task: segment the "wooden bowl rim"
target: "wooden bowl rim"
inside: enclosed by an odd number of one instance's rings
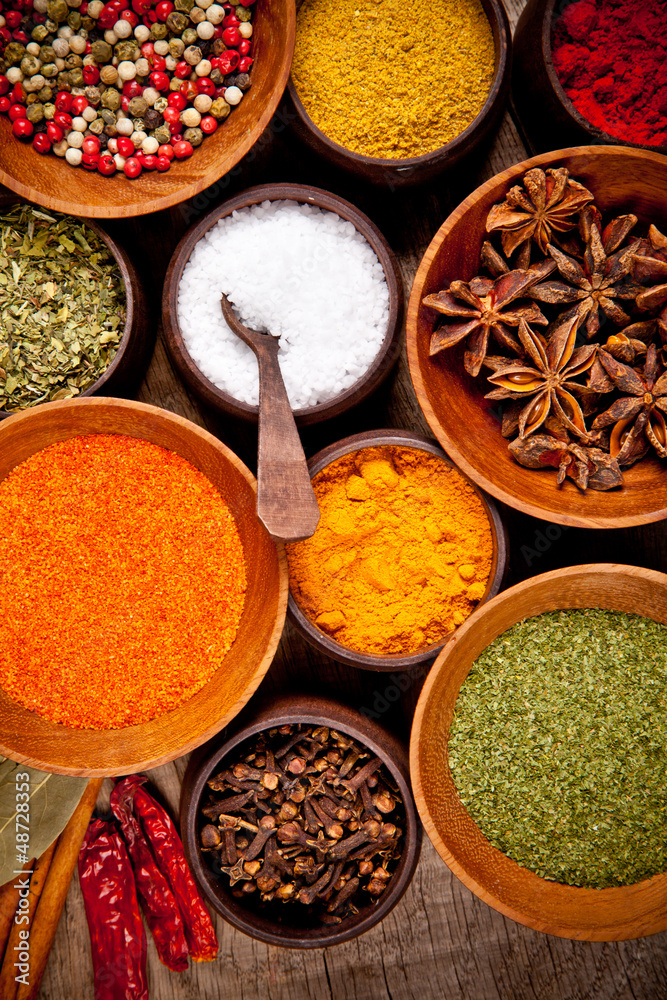
[[[546,582],[557,581],[578,575],[617,577],[628,571],[663,589],[667,589],[667,574],[641,567],[612,563],[591,563],[565,567],[529,578],[503,591],[469,617],[451,638],[433,665],[422,688],[413,719],[410,742],[410,773],[416,805],[425,830],[441,858],[464,885],[486,903],[504,915],[535,930],[570,939],[594,941],[628,940],[667,929],[667,905],[660,925],[641,935],[632,925],[632,918],[628,916],[625,924],[607,929],[601,926],[596,932],[589,932],[571,923],[556,924],[552,921],[539,920],[498,899],[493,885],[482,884],[472,877],[451,852],[431,813],[423,784],[420,763],[420,749],[424,736],[424,718],[439,676],[448,670],[448,659],[458,642],[478,626],[481,617],[503,603],[511,606],[517,593],[525,593]],[[510,859],[487,841],[491,850],[509,861],[524,880],[530,880],[534,887],[536,897],[551,885],[558,885],[561,892],[565,890],[573,903],[585,900],[626,901],[627,891],[638,885],[658,885],[664,888],[667,903],[667,871],[629,886],[595,889],[564,885],[544,879]],[[509,623],[503,631],[513,626]],[[472,667],[471,662],[466,677]]]
[[[575,527],[602,529],[632,527],[662,520],[667,517],[667,507],[649,513],[612,517],[563,513],[520,500],[467,461],[456,441],[445,429],[431,407],[425,381],[422,377],[417,346],[417,328],[418,316],[422,307],[423,290],[428,271],[452,229],[487,192],[502,184],[508,188],[527,171],[536,167],[544,168],[557,166],[559,161],[567,157],[586,155],[593,157],[626,156],[641,161],[649,161],[667,168],[667,160],[662,154],[643,149],[634,149],[624,145],[606,146],[587,145],[560,149],[539,154],[517,163],[493,176],[475,189],[446,218],[434,236],[423,256],[414,279],[408,307],[406,330],[407,353],[410,375],[419,405],[434,434],[456,466],[485,491],[506,505],[539,519]]]
[[[188,863],[201,890],[215,910],[236,928],[263,942],[284,947],[308,949],[325,947],[353,939],[377,924],[399,902],[413,877],[421,852],[422,830],[411,789],[406,749],[394,734],[357,711],[330,698],[318,695],[284,695],[259,708],[254,717],[232,735],[223,734],[224,742],[215,746],[211,753],[206,746],[192,757],[182,783],[180,814],[181,836]],[[404,849],[389,888],[378,903],[358,921],[351,917],[350,925],[336,930],[329,928],[294,928],[294,934],[285,934],[280,925],[261,918],[250,912],[246,920],[212,889],[196,838],[198,810],[207,779],[223,759],[240,744],[257,733],[287,723],[325,725],[345,733],[374,752],[381,760],[397,784],[403,800],[406,818]],[[267,925],[278,928],[274,932]]]
[[[357,153],[331,139],[315,124],[302,103],[290,72],[286,89],[303,126],[312,133],[318,143],[339,159],[347,159],[352,163],[399,173],[411,171],[417,167],[423,167],[446,161],[461,149],[466,147],[480,126],[493,111],[511,67],[512,34],[506,10],[501,0],[481,0],[494,37],[497,64],[487,97],[481,109],[471,123],[460,133],[451,140],[432,152],[413,157],[396,158],[374,157]]]
[[[650,145],[635,143],[610,134],[592,123],[581,114],[567,95],[554,68],[551,42],[552,36],[554,10],[558,0],[547,0],[541,13],[542,21],[541,43],[543,60],[549,82],[563,109],[570,117],[576,125],[587,132],[592,138],[605,145],[621,144],[631,149],[652,151],[663,154],[667,153],[667,145]]]
[[[194,182],[178,184],[178,180],[173,177],[168,180],[165,173],[162,183],[170,192],[158,197],[140,196],[144,175],[132,180],[125,199],[111,205],[104,203],[88,207],[96,218],[122,218],[133,217],[168,209],[201,193],[234,168],[255,144],[269,124],[279,105],[289,76],[295,41],[296,25],[296,8],[292,0],[286,0],[283,11],[286,35],[286,43],[280,64],[280,70],[271,87],[263,110],[252,126],[247,129],[238,145],[226,155],[223,149],[213,160],[209,169]],[[58,195],[42,194],[28,184],[7,173],[0,161],[0,183],[24,199],[35,202],[48,209],[74,215],[81,206],[78,202],[65,200]],[[221,159],[225,164],[221,174],[219,165]]]
[[[506,526],[494,501],[455,465],[436,442],[415,432],[394,428],[387,428],[363,432],[349,436],[322,449],[307,462],[311,478],[335,460],[349,453],[373,447],[392,445],[421,450],[438,457],[465,480],[481,501],[488,518],[492,539],[492,564],[485,591],[477,606],[484,604],[499,592],[508,568],[509,556],[509,538]],[[461,626],[457,627],[439,642],[410,655],[393,654],[382,656],[356,651],[336,641],[316,627],[305,614],[295,599],[290,588],[287,613],[289,619],[315,648],[340,662],[359,668],[385,672],[418,668],[434,660],[448,640]]]
[[[184,234],[173,253],[165,278],[162,302],[162,316],[168,350],[177,368],[192,387],[210,405],[241,419],[257,422],[259,407],[239,400],[210,381],[195,364],[185,345],[178,320],[178,290],[183,271],[197,243],[221,219],[240,209],[268,201],[287,200],[310,205],[329,211],[352,223],[371,247],[383,269],[389,296],[389,316],[383,340],[372,363],[353,385],[328,401],[293,410],[297,424],[304,426],[337,416],[367,398],[379,385],[398,358],[400,352],[401,322],[404,310],[403,284],[395,255],[379,228],[354,205],[337,195],[314,186],[295,183],[268,183],[249,188],[214,208]]]
[[[156,757],[146,757],[118,766],[90,768],[84,765],[68,767],[55,766],[46,761],[18,753],[5,744],[6,734],[0,734],[0,754],[18,762],[52,773],[92,777],[126,774],[151,769],[174,760],[195,749],[214,736],[238,714],[254,694],[270,667],[282,634],[286,613],[288,582],[288,571],[284,546],[267,535],[276,548],[278,577],[277,584],[277,614],[264,655],[257,665],[243,693],[224,715],[200,733],[194,735],[175,751]],[[35,413],[41,412],[47,407],[53,410],[84,406],[99,408],[111,406],[122,412],[139,412],[155,416],[209,445],[243,477],[252,491],[256,494],[256,479],[237,455],[226,445],[208,431],[184,417],[151,404],[119,398],[97,397],[50,402],[10,416],[0,426],[0,442],[3,433],[11,423],[30,421]],[[54,739],[63,734],[99,732],[113,739],[113,734],[133,729],[139,732],[170,712],[144,723],[119,730],[74,730],[61,724],[46,722],[52,728]],[[170,711],[180,711],[187,701]],[[138,435],[123,431],[112,431],[132,436]],[[261,532],[266,531],[258,520]]]
[[[70,216],[93,230],[110,250],[120,271],[124,286],[126,299],[126,319],[122,337],[111,362],[99,378],[75,398],[86,398],[99,392],[118,368],[131,342],[141,332],[135,322],[137,307],[135,287],[141,291],[142,286],[137,271],[125,250],[98,222],[93,219],[81,216]],[[13,196],[5,201],[0,202],[0,208],[10,208],[15,204],[25,203],[39,210],[41,206],[37,206],[18,197]],[[16,414],[7,411],[0,411],[0,421]],[[35,407],[29,407],[15,413],[23,413]]]

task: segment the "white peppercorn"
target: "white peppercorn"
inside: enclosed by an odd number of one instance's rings
[[[211,62],[207,59],[202,59],[195,67],[195,72],[198,77],[205,77],[209,76],[212,70],[212,66]]]
[[[201,115],[194,107],[183,110],[180,115],[180,122],[189,128],[198,126],[201,120]]]
[[[159,141],[152,136],[147,136],[143,141],[141,145],[142,150],[145,154],[150,155],[155,154],[159,147]]]
[[[206,11],[207,20],[214,25],[219,25],[225,16],[224,8],[220,5],[214,2]]]
[[[247,39],[251,38],[253,33],[253,25],[249,22],[241,22],[237,27],[237,29],[242,37],[242,38]]]
[[[224,100],[230,105],[234,106],[239,104],[243,97],[243,93],[237,86],[229,86],[224,92]]]
[[[86,39],[77,34],[72,36],[69,40],[70,51],[78,55],[82,55],[86,50]]]
[[[116,35],[119,39],[125,39],[130,37],[133,33],[132,27],[129,21],[121,18],[115,23],[113,30]]]
[[[67,150],[65,154],[66,161],[72,166],[79,166],[82,160],[82,151],[78,148],[74,148],[70,146]]]
[[[128,60],[122,60],[117,67],[119,78],[124,81],[129,81],[134,79],[137,74],[137,69],[135,63]]]
[[[61,157],[65,157],[67,151],[70,147],[66,139],[63,139],[56,143],[52,146],[52,150],[56,156]]]
[[[209,40],[214,36],[215,28],[212,23],[207,20],[205,20],[197,25],[197,35],[203,40]]]
[[[77,130],[73,130],[69,132],[66,140],[69,146],[76,148],[80,148],[82,146],[84,139],[82,132]]]
[[[150,37],[150,30],[147,26],[143,25],[138,25],[134,30],[134,36],[139,44],[144,44]]]

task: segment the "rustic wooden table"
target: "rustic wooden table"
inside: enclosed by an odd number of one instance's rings
[[[308,952],[271,947],[258,943],[216,917],[221,952],[217,961],[175,975],[160,964],[149,934],[149,974],[151,997],[157,1000],[261,1000],[399,1000],[439,998],[481,1000],[656,1000],[667,997],[667,932],[637,941],[603,944],[569,941],[535,932],[501,916],[468,891],[449,871],[426,838],[414,880],[400,903],[379,926],[348,944]],[[210,208],[246,187],[275,180],[316,184],[350,200],[370,216],[383,231],[400,261],[407,299],[418,263],[429,241],[451,210],[478,184],[528,154],[528,148],[509,112],[494,142],[477,161],[427,187],[402,192],[374,189],[332,170],[295,144],[280,112],[243,162],[209,191],[170,212],[108,225],[136,262],[148,290],[156,324],[160,313],[162,280],[173,248],[185,229]],[[551,527],[503,507],[510,535],[511,564],[508,585],[550,569],[583,562],[618,561],[660,569],[666,566],[667,534],[665,523],[635,529],[599,532]],[[384,696],[393,683],[389,677],[346,668],[317,654],[287,624],[278,654],[259,692],[319,691],[376,713],[381,722],[407,740],[411,718],[423,678],[405,675],[407,690],[396,704]],[[89,939],[79,885],[73,880],[39,995],[42,1000],[93,1000],[93,979]],[[303,432],[307,455],[350,433],[385,426],[408,428],[431,435],[415,399],[404,353],[394,377],[373,399],[347,417]],[[156,351],[137,398],[178,413],[211,430],[255,469],[256,430],[231,420],[219,420],[206,413],[185,390],[172,370],[159,333]],[[176,816],[186,757],[150,772],[150,778]],[[514,24],[524,0],[505,0]],[[105,808],[111,783],[107,780],[98,806]]]

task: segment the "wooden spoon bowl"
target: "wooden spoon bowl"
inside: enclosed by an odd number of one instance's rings
[[[545,879],[522,867],[494,847],[483,835],[462,804],[448,766],[449,731],[459,690],[477,656],[498,636],[524,618],[559,609],[595,607],[645,616],[667,625],[667,576],[647,569],[613,564],[595,564],[570,567],[540,575],[510,588],[479,609],[460,627],[437,659],[423,687],[414,718],[411,739],[411,775],[417,807],[428,834],[441,857],[466,887],[496,910],[534,929],[567,938],[592,941],[616,941],[648,935],[667,929],[667,872],[628,886],[598,890],[568,886]]]
[[[582,527],[607,528],[625,527],[660,520],[667,516],[667,479],[664,461],[650,457],[623,471],[624,486],[607,492],[581,491],[569,480],[558,490],[555,470],[536,471],[522,467],[512,459],[492,400],[483,399],[490,386],[483,374],[473,380],[462,367],[463,347],[452,348],[429,358],[429,345],[438,314],[422,304],[423,297],[447,287],[453,279],[469,280],[480,273],[479,259],[488,211],[531,168],[567,167],[573,177],[591,189],[606,220],[615,214],[634,212],[642,223],[654,222],[662,231],[667,223],[667,158],[651,152],[617,147],[588,146],[549,152],[514,165],[483,184],[461,203],[441,226],[424,255],[414,282],[408,311],[407,332],[409,368],[418,400],[438,441],[458,467],[488,493],[524,513],[558,523]]]
[[[214,133],[206,139],[190,158],[174,163],[166,173],[144,171],[136,180],[130,180],[121,173],[107,179],[95,171],[73,168],[54,155],[40,155],[33,148],[18,141],[12,134],[12,124],[6,115],[0,115],[0,182],[26,199],[54,210],[91,217],[132,217],[165,209],[203,192],[230,171],[252,147],[270,122],[277,108],[288,78],[293,53],[295,30],[295,9],[293,0],[262,0],[253,21],[253,56],[255,60],[251,73],[252,85],[240,103]],[[221,187],[202,196],[205,206],[220,193]]]
[[[483,8],[492,29],[495,48],[495,65],[493,81],[486,100],[480,112],[467,128],[452,140],[433,152],[414,157],[395,159],[368,156],[357,153],[334,141],[317,127],[305,109],[291,76],[288,83],[285,102],[289,110],[292,129],[302,142],[325,160],[373,184],[381,184],[392,188],[420,184],[455,166],[472,154],[494,133],[504,112],[510,79],[511,51],[511,32],[505,8],[501,0],[481,0]]]
[[[14,702],[0,689],[0,754],[43,770],[64,774],[94,776],[123,774],[155,767],[183,755],[214,735],[239,712],[254,692],[270,666],[282,631],[287,599],[287,569],[283,546],[277,546],[257,519],[255,508],[255,478],[233,453],[215,437],[185,419],[154,406],[126,400],[97,398],[44,404],[7,419],[0,427],[0,481],[23,460],[53,443],[84,434],[119,433],[146,440],[176,452],[206,476],[225,500],[234,518],[244,550],[247,578],[245,603],[237,635],[221,667],[200,691],[175,709],[146,723],[115,730],[74,729],[49,721]],[[159,662],[150,669],[160,671]]]
[[[320,948],[348,941],[375,926],[399,901],[411,881],[419,859],[422,833],[410,789],[406,748],[387,730],[358,712],[330,699],[317,696],[287,696],[276,699],[244,720],[242,728],[222,734],[223,744],[218,740],[200,749],[191,759],[183,781],[180,809],[181,835],[188,864],[204,896],[214,909],[236,928],[261,941],[292,948]],[[199,811],[207,780],[224,768],[226,759],[245,740],[266,729],[293,723],[328,726],[353,738],[381,759],[399,790],[406,816],[403,852],[387,888],[377,903],[361,907],[358,913],[333,926],[314,924],[304,928],[303,920],[290,924],[287,910],[284,922],[278,923],[239,902],[231,893],[227,882],[215,876],[205,864],[200,847],[200,831],[203,824]]]
[[[446,638],[434,645],[425,647],[410,655],[389,655],[383,656],[367,654],[343,645],[321,630],[306,616],[290,591],[288,606],[289,619],[315,648],[326,655],[349,665],[375,671],[399,671],[420,667],[434,659],[443,647]],[[318,452],[308,462],[311,478],[332,462],[344,455],[366,448],[386,445],[418,449],[441,458],[445,464],[452,465],[439,447],[432,441],[410,431],[404,430],[387,429],[370,431],[348,437]],[[470,482],[486,511],[492,536],[493,553],[491,567],[485,591],[479,603],[483,604],[499,592],[508,566],[509,554],[507,531],[496,506],[474,483]]]
[[[386,240],[378,228],[352,204],[326,191],[305,185],[284,183],[260,185],[239,194],[211,211],[185,234],[172,256],[165,280],[163,299],[162,316],[167,348],[179,375],[189,389],[214,411],[223,416],[231,416],[253,422],[258,421],[258,407],[241,401],[219,388],[206,377],[195,364],[186,348],[178,321],[178,290],[183,271],[198,241],[220,220],[239,210],[265,201],[287,200],[310,205],[332,212],[352,223],[373,249],[384,270],[389,293],[389,317],[383,341],[375,358],[364,374],[350,387],[328,401],[294,410],[294,418],[299,426],[311,425],[340,415],[368,398],[388,376],[400,356],[400,337],[404,303],[403,288],[397,262]]]
[[[149,315],[146,296],[136,270],[126,251],[97,223],[90,219],[78,219],[93,230],[108,247],[115,259],[118,271],[123,280],[126,296],[126,321],[121,339],[113,359],[102,375],[76,398],[103,394],[109,396],[130,396],[137,390],[150,361],[155,343],[156,328]],[[0,205],[10,208],[17,200],[13,195]],[[0,410],[0,420],[10,416],[5,410]]]

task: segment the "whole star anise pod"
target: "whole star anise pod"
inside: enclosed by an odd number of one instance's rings
[[[588,392],[586,387],[571,380],[593,365],[597,346],[589,344],[574,350],[577,329],[576,317],[571,317],[555,330],[546,346],[538,335],[522,320],[519,326],[519,336],[527,354],[534,366],[509,360],[504,367],[498,367],[488,380],[498,387],[484,397],[491,399],[530,399],[519,416],[518,427],[520,438],[527,437],[542,425],[552,411],[569,430],[584,439],[589,438],[580,404],[571,392],[584,395]]]
[[[634,253],[640,241],[614,253],[637,220],[635,216],[622,216],[612,222],[602,235],[594,210],[582,215],[582,228],[586,237],[583,265],[550,244],[547,248],[565,282],[547,281],[534,286],[528,294],[538,301],[554,305],[575,304],[567,313],[577,316],[577,326],[585,324],[587,339],[593,337],[600,328],[599,309],[618,326],[626,326],[632,321],[616,300],[634,300],[642,291],[642,286],[627,277],[632,271]]]
[[[663,342],[667,342],[667,238],[653,224],[649,230],[648,240],[642,241],[637,253],[633,255],[633,274],[638,281],[652,283],[650,287],[642,289],[635,302],[640,310],[649,312],[663,309],[657,318],[658,328]]]
[[[513,270],[493,280],[485,277],[476,277],[471,282],[453,281],[448,289],[426,296],[422,303],[449,317],[456,318],[459,322],[443,323],[432,335],[429,354],[433,356],[443,350],[454,346],[468,336],[468,348],[464,357],[464,366],[470,375],[477,376],[485,360],[490,334],[504,348],[516,354],[522,354],[522,346],[510,330],[523,320],[540,325],[548,325],[548,320],[534,303],[506,308],[527,293],[528,289],[540,279],[540,271]]]
[[[509,444],[509,450],[517,462],[527,468],[534,469],[553,467],[558,468],[557,485],[561,486],[566,477],[570,477],[580,489],[607,490],[622,485],[623,480],[621,471],[616,460],[607,453],[598,448],[588,448],[562,437],[549,434],[536,434],[526,438],[518,438]]]
[[[533,239],[543,253],[547,253],[547,245],[553,242],[554,235],[566,232],[576,227],[578,213],[589,203],[594,201],[594,195],[581,184],[571,179],[566,168],[550,169],[545,172],[537,167],[526,173],[523,179],[523,187],[516,185],[508,191],[505,201],[492,207],[487,217],[486,232],[500,230],[503,249],[507,257],[511,256],[518,247],[523,245],[521,265],[526,266],[530,257],[530,243]]]
[[[623,397],[617,400],[593,421],[593,431],[601,430],[613,425],[610,441],[610,454],[623,466],[631,465],[645,455],[651,444],[662,458],[667,457],[667,428],[664,415],[667,411],[667,373],[659,374],[658,352],[656,345],[651,345],[648,349],[642,376],[632,368],[621,363],[604,350],[599,351],[600,362],[616,387],[623,393]]]

